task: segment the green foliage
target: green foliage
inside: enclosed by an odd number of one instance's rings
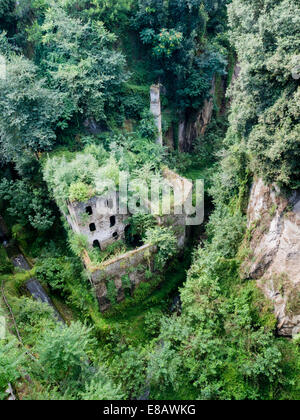
[[[12,14],[12,13],[14,9],[14,1],[12,0],[4,0],[1,2],[0,9],[0,17],[1,21],[6,17],[7,19],[7,14]]]
[[[107,283],[106,288],[107,286],[107,297],[113,306],[115,303],[116,305],[118,293],[117,290],[114,280],[109,280]]]
[[[296,188],[300,185],[299,181],[300,177],[298,161],[300,156],[299,139],[299,89],[297,80],[293,76],[299,64],[299,45],[298,36],[300,28],[299,5],[296,1],[282,0],[255,2],[235,0],[229,5],[229,21],[232,41],[237,52],[238,60],[242,70],[234,86],[230,120],[231,127],[229,135],[244,139],[251,158],[251,165],[254,172],[262,176],[269,182],[276,182],[282,186]],[[294,25],[289,25],[292,20]]]
[[[40,342],[37,344],[36,349],[39,355],[39,360],[45,370],[45,374],[49,381],[75,381],[79,379],[85,368],[91,350],[95,344],[95,340],[91,336],[91,329],[77,322],[72,324],[68,327],[58,325],[52,330],[45,331]]]
[[[97,121],[106,120],[109,112],[116,112],[119,105],[119,99],[120,87],[126,79],[123,56],[112,48],[117,38],[105,28],[103,22],[90,20],[84,23],[79,19],[72,17],[59,5],[53,2],[46,11],[44,20],[41,26],[37,24],[32,28],[30,39],[36,41],[38,46],[41,70],[46,74],[52,87],[64,93],[66,98],[64,110],[67,115],[82,113],[84,117],[93,118]]]
[[[122,286],[125,292],[130,293],[132,288],[131,280],[130,279],[129,275],[126,275],[122,277]]]
[[[170,229],[162,227],[155,227],[155,228],[148,230],[145,235],[145,242],[158,246],[158,252],[155,258],[158,269],[163,269],[169,259],[175,255],[177,251],[177,240],[174,234]]]
[[[38,279],[44,283],[50,286],[52,290],[62,292],[66,289],[68,279],[72,277],[72,272],[69,265],[67,258],[63,257],[62,258],[54,257],[50,257],[46,258],[42,258],[38,261],[35,272]]]
[[[130,80],[125,84],[124,89],[124,97],[122,101],[124,107],[125,117],[128,119],[139,120],[141,117],[144,111],[149,105],[149,85],[145,85],[141,86],[134,81]],[[135,78],[136,74],[132,74],[131,78]]]
[[[57,320],[55,317],[54,310],[49,306],[41,302],[32,300],[28,298],[22,297],[22,298],[13,300],[13,308],[16,314],[16,319],[18,327],[22,337],[24,337],[24,341],[26,345],[33,346],[37,342],[44,332],[55,327]]]
[[[80,181],[76,183],[72,183],[70,186],[69,193],[69,198],[71,202],[77,201],[81,202],[85,202],[89,200],[92,196],[93,192],[88,185]]]
[[[161,322],[163,318],[163,313],[160,309],[154,308],[156,309],[150,309],[147,313],[144,320],[145,327],[146,331],[151,337],[156,336],[157,336],[160,331],[161,326]]]
[[[255,285],[249,284],[243,287],[235,285],[230,278],[237,277],[229,261],[219,269],[220,262],[209,246],[195,255],[194,262],[189,272],[187,282],[181,293],[183,312],[181,318],[163,318],[158,343],[163,343],[152,352],[148,366],[148,374],[151,378],[151,398],[164,398],[170,392],[183,398],[184,392],[189,392],[189,398],[210,399],[260,399],[269,398],[277,392],[278,387],[282,389],[291,387],[281,374],[282,370],[283,352],[273,335],[274,322],[269,327],[269,321],[260,317],[265,304],[262,298],[260,307]],[[291,373],[288,380],[295,378],[295,374]],[[223,280],[228,275],[228,281]],[[292,363],[295,368],[295,358]],[[192,390],[188,384],[193,384]]]
[[[225,207],[220,207],[212,214],[207,231],[210,239],[213,239],[213,248],[226,258],[232,258],[236,255],[237,251],[245,232],[246,224],[246,219],[240,211],[232,213],[229,208],[224,206]]]
[[[138,130],[138,134],[143,138],[149,139],[154,141],[158,133],[157,127],[156,127],[153,115],[149,110],[144,110],[142,114],[142,118],[140,122],[139,123]]]
[[[141,138],[138,134],[132,133],[134,134],[117,134],[111,138],[110,150],[119,164],[121,170],[125,170],[131,172],[134,170],[138,170],[147,165],[153,167],[151,168],[159,169],[161,163],[163,162],[166,152],[165,148],[156,144],[150,139],[146,138]]]
[[[126,246],[126,245],[123,240],[118,240],[109,245],[103,250],[99,251],[99,249],[95,249],[88,251],[90,256],[91,256],[92,261],[97,265],[102,263],[108,260],[110,260],[118,256],[119,255],[124,254],[130,250],[130,248]]]
[[[95,188],[96,180],[99,168],[98,158],[102,162],[102,156],[104,155],[102,147],[91,146],[87,146],[83,152],[76,153],[70,157],[65,155],[61,156],[56,156],[47,159],[44,168],[44,178],[47,183],[59,206],[65,209],[65,203],[70,197],[70,187],[74,184],[79,187],[83,184],[89,185],[91,188]],[[82,189],[86,191],[87,187]]]
[[[140,35],[141,39],[144,44],[153,44],[153,54],[158,57],[164,57],[162,56],[170,57],[176,49],[178,49],[183,39],[182,33],[172,29],[168,31],[165,27],[160,32],[160,33],[156,35],[154,29],[146,29],[142,31]]]
[[[82,256],[84,251],[88,248],[88,238],[84,235],[82,234],[70,233],[69,238],[69,244],[70,248],[72,251],[76,256],[80,257]]]
[[[0,123],[0,130],[1,134],[0,147],[2,159],[17,162],[19,157],[27,150],[33,153],[52,149],[56,139],[55,130],[62,114],[63,104],[63,95],[56,91],[50,90],[47,88],[45,80],[38,77],[38,69],[33,63],[24,57],[11,55],[7,60],[6,78],[0,78],[0,110],[2,117]]]
[[[1,244],[0,246],[0,275],[3,274],[8,274],[12,273],[13,269],[13,265],[12,264],[8,258],[7,254],[4,247]]]
[[[93,2],[86,0],[65,0],[63,3],[64,8],[74,17],[78,17],[85,20],[86,19],[100,20],[106,23],[107,27],[111,28],[112,27],[117,30],[124,25],[129,23],[128,21],[129,19],[128,14],[133,4],[133,0],[119,0],[116,2],[113,0],[93,0]]]
[[[120,388],[115,386],[112,382],[108,380],[106,375],[103,371],[102,373],[98,373],[96,378],[91,380],[91,382],[86,384],[84,392],[79,393],[82,400],[95,401],[99,401],[106,400],[104,401],[115,400],[120,400],[124,399],[124,395]]]
[[[212,78],[215,73],[224,74],[226,62],[222,55],[223,51],[216,43],[206,44],[204,38],[209,17],[201,0],[186,1],[178,0],[165,1],[161,0],[139,0],[138,8],[133,21],[134,27],[138,32],[144,45],[148,47],[149,58],[152,62],[156,77],[159,78],[168,91],[168,97],[171,102],[176,103],[177,109],[184,111],[188,108],[199,108],[202,104],[210,89]],[[224,10],[224,2],[220,2],[219,12]]]
[[[130,226],[130,236],[134,238],[137,234],[140,238],[144,237],[146,233],[149,229],[154,228],[157,223],[155,218],[153,215],[149,214],[137,213],[139,214],[132,215],[128,221],[128,222]]]
[[[127,399],[139,398],[141,396],[146,380],[146,366],[142,348],[138,348],[130,347],[128,348],[120,343],[115,350],[116,357],[110,363],[110,371],[115,382],[121,383],[124,396]]]
[[[5,392],[9,383],[14,383],[20,376],[20,369],[23,360],[23,356],[18,347],[17,341],[14,338],[9,340],[0,340],[0,400],[2,400],[8,395]]]
[[[40,188],[36,188],[29,183],[23,180],[10,181],[4,178],[0,182],[0,199],[4,200],[7,204],[7,212],[15,221],[23,226],[30,225],[34,228],[40,231],[45,231],[49,229],[53,226],[54,220],[53,212],[50,206],[50,201],[47,196],[47,192],[44,185]]]

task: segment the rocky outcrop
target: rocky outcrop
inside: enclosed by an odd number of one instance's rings
[[[194,140],[204,135],[209,124],[210,124],[213,113],[214,105],[215,83],[215,76],[212,81],[212,86],[209,94],[209,98],[205,99],[202,109],[198,111],[184,116],[179,123],[178,132],[178,140],[179,150],[187,152],[191,151]]]
[[[231,81],[231,88],[232,88],[239,76],[241,71],[241,67],[239,63],[236,63],[234,67],[233,73]]]
[[[283,336],[294,336],[300,332],[300,190],[289,197],[285,198],[276,185],[265,185],[263,181],[259,178],[252,187],[248,211],[248,224],[250,239],[249,255],[242,269],[244,277],[254,279],[267,297],[273,302],[276,316],[278,320],[278,333]]]

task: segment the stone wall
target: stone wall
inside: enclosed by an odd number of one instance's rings
[[[110,307],[111,303],[107,296],[108,292],[107,288],[108,282],[114,281],[117,292],[117,302],[121,302],[125,296],[123,281],[124,275],[129,278],[132,292],[142,282],[148,281],[146,273],[154,270],[154,256],[157,251],[156,247],[149,244],[119,256],[96,267],[92,263],[86,251],[83,259],[87,270],[90,274],[90,280],[95,289],[101,312],[105,311]],[[103,251],[110,244],[119,239],[125,239],[126,225],[129,215],[118,215],[119,205],[118,195],[112,194],[105,197],[94,197],[84,203],[68,203],[69,214],[65,216],[74,232],[87,236],[90,247],[94,246],[97,241]],[[171,214],[163,216],[156,215],[158,225],[172,228],[177,238],[179,249],[183,249],[186,241],[186,221],[187,217],[184,206],[187,200],[191,200],[194,184],[165,167],[162,172],[163,176],[168,182],[175,192],[171,210]],[[150,201],[147,207],[151,208]],[[112,227],[112,217],[114,222]]]
[[[250,254],[242,268],[244,277],[254,279],[267,297],[273,302],[276,316],[278,320],[278,333],[283,336],[293,336],[300,332],[300,190],[289,197],[284,197],[276,185],[265,185],[263,181],[260,179],[255,181],[251,191],[248,213],[248,227],[251,233],[250,246]]]
[[[98,267],[92,267],[89,261],[86,261],[86,265],[91,277],[91,280],[95,288],[96,294],[99,304],[100,310],[104,312],[109,308],[111,304],[107,296],[107,285],[109,281],[113,281],[117,291],[117,302],[121,302],[125,297],[125,293],[122,280],[123,276],[128,276],[130,280],[132,292],[142,282],[147,281],[145,273],[149,269],[152,273],[154,269],[154,256],[157,251],[157,247],[152,245],[147,244],[139,248],[117,257],[102,264]]]
[[[162,118],[161,109],[160,90],[160,86],[158,85],[152,85],[150,89],[150,110],[154,117],[155,123],[158,131],[157,144],[163,145],[162,130]]]
[[[102,197],[94,197],[84,203],[77,202],[73,203],[68,203],[68,207],[69,213],[66,217],[74,232],[85,235],[88,239],[89,247],[98,246],[103,250],[109,245],[118,240],[125,238],[126,221],[128,216],[118,214],[118,195],[113,194]]]

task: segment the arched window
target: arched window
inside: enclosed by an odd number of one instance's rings
[[[111,216],[110,219],[110,227],[112,227],[116,225],[116,217],[115,216]]]
[[[93,213],[92,207],[91,206],[87,206],[89,207],[86,207],[86,212],[88,215],[92,215]]]
[[[91,232],[95,232],[96,230],[96,225],[93,223],[89,225],[89,228]]]
[[[97,240],[96,239],[93,243],[93,248],[97,248],[101,250],[101,246],[99,241]]]
[[[113,209],[114,203],[112,199],[110,199],[106,201],[106,204],[109,209]]]

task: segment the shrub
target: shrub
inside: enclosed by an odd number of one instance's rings
[[[89,200],[92,197],[93,193],[90,186],[82,182],[78,182],[71,184],[71,185],[69,189],[69,198],[71,202],[77,201],[81,202],[85,202]]]
[[[83,253],[88,247],[88,240],[86,236],[81,234],[70,233],[69,238],[69,244],[72,251],[76,256],[81,257]]]
[[[117,296],[118,294],[116,286],[114,280],[111,280],[107,282],[107,297],[110,301],[112,305],[116,304],[117,300]]]
[[[156,264],[158,269],[162,269],[166,265],[167,261],[175,255],[177,251],[177,240],[174,234],[170,229],[162,227],[155,227],[155,228],[148,230],[145,235],[145,242],[150,243],[158,247],[158,252],[155,258]]]

